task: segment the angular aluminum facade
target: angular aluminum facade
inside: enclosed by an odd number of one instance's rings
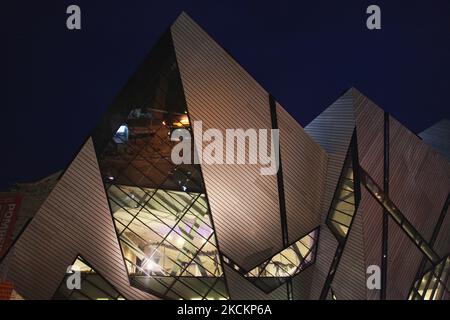
[[[200,27],[183,13],[162,37],[120,93],[32,219],[1,260],[0,281],[14,284],[14,290],[26,299],[49,299],[67,295],[56,294],[64,285],[69,265],[79,260],[112,288],[115,296],[126,299],[435,299],[448,299],[448,270],[443,267],[450,249],[450,219],[448,206],[450,189],[450,165],[444,144],[436,142],[445,130],[442,124],[421,134],[423,141],[355,88],[349,89],[303,129],[273,97]],[[202,121],[203,130],[212,129],[278,129],[280,134],[280,169],[275,175],[260,175],[261,164],[218,165],[208,164],[176,165],[169,158],[172,142],[168,137],[176,128],[191,128],[198,121]],[[380,266],[381,288],[367,287],[368,268]],[[77,297],[95,299],[101,284],[91,283],[92,289],[78,292]],[[193,138],[196,152],[203,149],[202,141]]]

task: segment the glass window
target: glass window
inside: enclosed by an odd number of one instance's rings
[[[354,214],[356,213],[355,188],[355,183],[354,179],[352,151],[353,151],[353,142],[349,149],[339,181],[328,217],[328,223],[331,229],[338,240],[343,241],[347,235],[353,219]]]
[[[57,300],[124,300],[124,298],[100,275],[92,268],[87,263],[82,257],[78,256],[71,266],[70,271],[64,278],[53,298]],[[79,287],[74,289],[69,288],[68,283],[68,277],[73,275],[74,272],[79,273],[80,277]]]

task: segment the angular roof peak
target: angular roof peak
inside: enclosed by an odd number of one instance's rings
[[[440,120],[431,126],[420,133],[419,132],[419,136],[427,144],[450,160],[450,120],[446,118]]]

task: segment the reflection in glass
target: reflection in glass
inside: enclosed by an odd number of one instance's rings
[[[140,289],[163,298],[176,299],[225,299],[229,297],[224,282],[221,261],[219,254],[199,165],[189,164],[175,165],[171,159],[171,152],[178,141],[171,141],[171,134],[174,130],[183,129],[191,131],[183,90],[170,33],[166,33],[124,88],[93,135],[99,165],[131,284]],[[194,142],[190,153],[194,155]]]
[[[217,284],[223,281],[222,268],[200,172],[198,165],[174,165],[171,161],[171,151],[175,143],[170,138],[171,131],[182,127],[190,129],[186,114],[171,114],[158,110],[140,109],[131,112],[125,123],[127,130],[127,139],[123,139],[123,135],[116,134],[100,157],[100,167],[104,180],[108,198],[125,260],[131,283],[141,289],[165,298],[178,299],[225,299],[229,297],[225,287]]]

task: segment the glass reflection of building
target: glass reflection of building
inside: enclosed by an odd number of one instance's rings
[[[162,39],[154,61],[146,75],[151,74],[146,90],[139,107],[127,106],[125,114],[122,108],[112,109],[108,115],[107,124],[115,128],[111,137],[102,137],[96,141],[105,141],[98,158],[111,210],[131,283],[141,289],[164,298],[179,299],[228,299],[228,294],[223,279],[223,272],[199,165],[182,164],[176,166],[171,160],[172,147],[178,142],[171,141],[170,136],[173,130],[182,128],[190,130],[189,122],[176,63],[173,54],[166,54],[164,46],[168,46],[167,39]]]
[[[207,298],[224,299],[228,297],[222,278],[222,269],[200,172],[198,165],[174,165],[171,160],[171,152],[174,142],[170,138],[171,131],[180,128],[190,129],[187,115],[183,113],[175,114],[152,109],[143,110],[135,108],[120,127],[104,151],[100,162],[108,197],[130,278],[135,285],[165,297],[177,299]]]

